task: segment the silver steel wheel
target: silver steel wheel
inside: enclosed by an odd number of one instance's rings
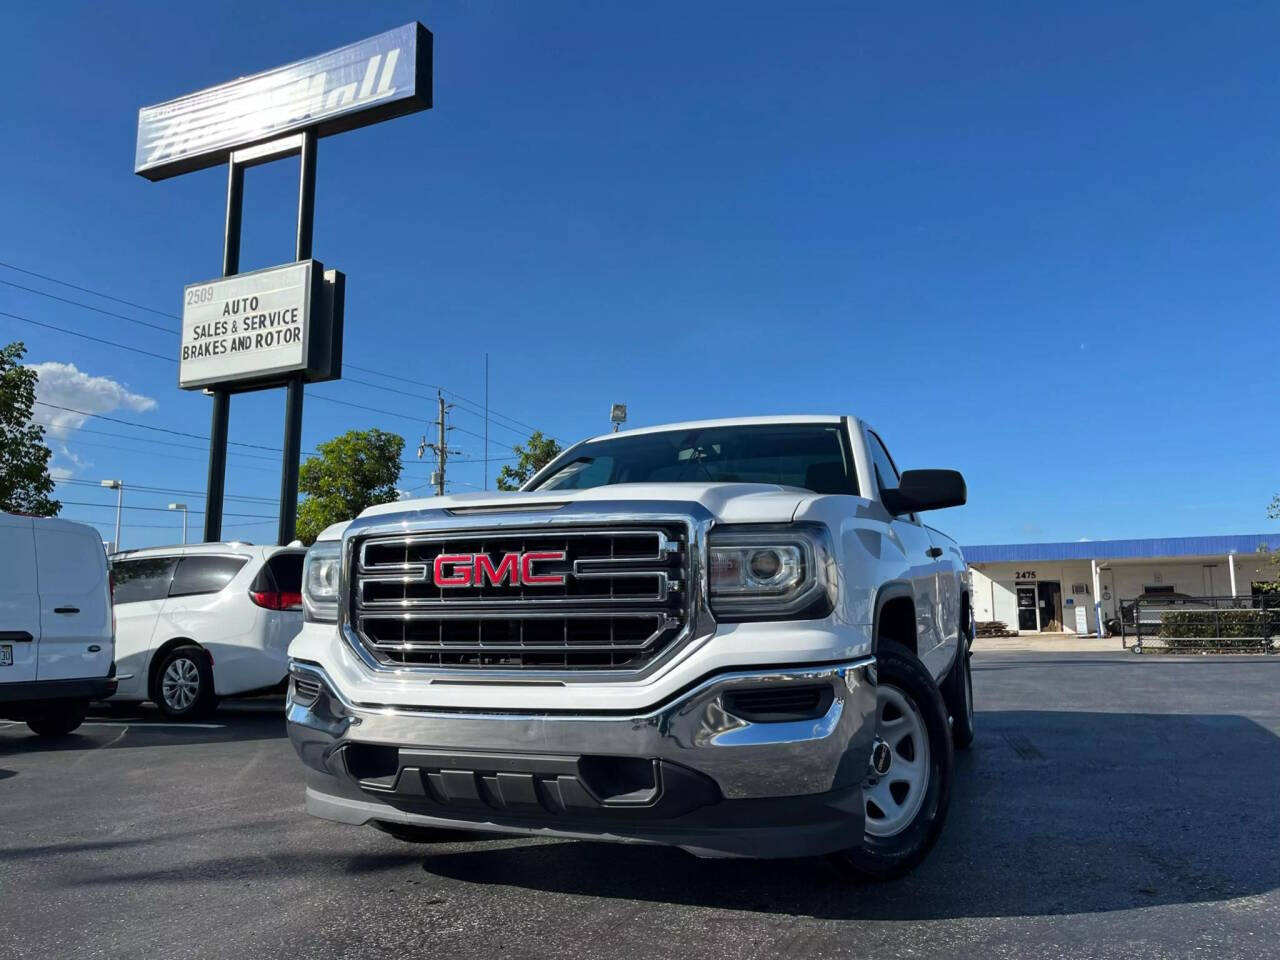
[[[185,657],[181,657],[172,661],[166,668],[162,678],[161,693],[166,705],[171,709],[178,712],[187,710],[195,701],[199,694],[201,679],[197,665],[191,660]]]
[[[898,687],[881,682],[877,691],[877,740],[873,750],[870,774],[864,785],[865,833],[878,837],[892,837],[907,828],[920,810],[929,786],[931,766],[928,736],[924,720],[914,702]]]

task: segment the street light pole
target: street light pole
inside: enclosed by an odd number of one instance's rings
[[[183,518],[182,533],[182,544],[187,545],[188,527],[187,521],[188,519],[188,508],[186,503],[171,503],[167,506],[169,510],[181,510]]]
[[[116,552],[120,550],[121,519],[122,511],[123,483],[119,480],[102,480],[100,483],[102,487],[117,490],[117,505],[115,523],[115,532],[114,543]]]

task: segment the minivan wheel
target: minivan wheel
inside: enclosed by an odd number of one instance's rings
[[[86,717],[89,704],[88,700],[72,700],[55,702],[44,705],[27,717],[26,722],[31,731],[42,737],[53,737],[67,735],[79,727]]]
[[[160,711],[168,718],[182,721],[199,719],[208,715],[216,705],[211,667],[205,651],[198,646],[190,645],[176,648],[167,653],[157,669],[153,686],[152,697]]]
[[[953,771],[953,747],[945,703],[936,683],[921,662],[906,647],[881,639],[877,651],[877,683],[876,736],[863,787],[865,827],[862,844],[836,854],[837,860],[865,879],[888,880],[908,872],[926,857],[940,834],[947,814]]]

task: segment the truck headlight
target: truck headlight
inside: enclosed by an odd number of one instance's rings
[[[337,619],[342,553],[341,541],[324,541],[315,543],[305,554],[303,574],[303,597],[304,619],[312,622],[335,623]]]
[[[793,617],[806,619],[826,616],[831,610],[830,546],[825,528],[818,525],[797,524],[791,525],[727,526],[713,529],[709,538],[709,561],[708,584],[710,605],[718,620],[739,620]]]

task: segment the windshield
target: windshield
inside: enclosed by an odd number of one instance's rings
[[[619,436],[590,442],[573,451],[568,459],[532,489],[547,490],[584,489],[617,483],[713,482],[763,483],[797,487],[824,494],[857,494],[855,475],[840,424],[764,424],[760,425],[736,425]]]

